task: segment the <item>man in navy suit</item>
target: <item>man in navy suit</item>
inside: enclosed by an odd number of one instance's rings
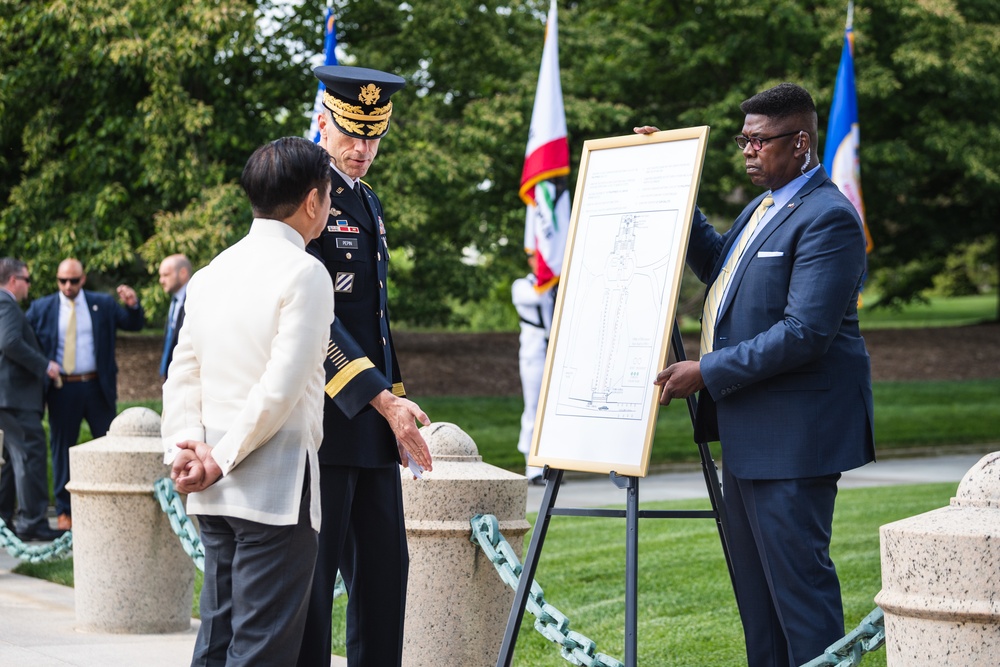
[[[47,376],[51,379],[58,376],[58,366],[46,358],[18,303],[26,299],[32,279],[25,263],[11,257],[0,258],[0,428],[3,432],[3,444],[7,460],[0,476],[0,515],[8,526],[14,529],[22,540],[54,540],[64,531],[52,530],[45,515],[48,507],[45,437],[42,421],[44,384]],[[16,526],[14,522],[15,493],[17,504]]]
[[[810,661],[845,633],[839,580],[828,550],[839,474],[874,460],[873,409],[869,357],[859,330],[857,303],[865,261],[865,239],[858,213],[824,171],[817,156],[817,114],[810,94],[798,85],[783,83],[741,103],[746,120],[736,142],[743,153],[747,173],[754,185],[768,189],[746,207],[727,233],[719,235],[697,210],[690,237],[687,264],[709,287],[702,323],[701,360],[675,363],[659,373],[654,383],[662,386],[661,404],[700,391],[695,438],[721,441],[727,536],[733,560],[737,600],[745,632],[749,667],[787,667]]]
[[[117,372],[115,349],[117,330],[139,331],[144,325],[144,313],[134,290],[127,285],[118,285],[117,292],[124,306],[117,303],[110,295],[82,290],[87,278],[82,263],[69,257],[60,263],[57,270],[58,292],[35,300],[29,308],[26,315],[48,359],[57,362],[61,368],[59,379],[50,386],[47,396],[54,489],[59,528],[71,529],[70,495],[65,486],[69,479],[69,448],[77,443],[82,420],[86,419],[94,438],[104,436],[116,414]]]

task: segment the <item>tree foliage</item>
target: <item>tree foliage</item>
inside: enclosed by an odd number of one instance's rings
[[[248,0],[113,0],[0,2],[0,238],[7,252],[31,259],[35,274],[50,277],[59,259],[72,253],[85,261],[92,273],[136,281],[153,307],[162,299],[153,277],[159,257],[181,250],[201,265],[243,233],[250,213],[236,182],[246,158],[256,146],[276,136],[305,133],[315,85],[308,59],[322,48],[321,12],[314,4]],[[393,317],[420,325],[502,322],[511,279],[525,271],[522,246],[524,210],[517,193],[543,40],[547,0],[420,0],[335,0],[341,62],[388,70],[405,76],[410,85],[395,96],[393,126],[367,179],[385,202],[389,243],[393,253]],[[867,216],[875,242],[870,268],[886,301],[911,299],[970,247],[994,247],[1000,205],[1000,126],[994,120],[1000,101],[1000,6],[993,0],[884,0],[857,3],[854,18],[863,184]],[[712,128],[699,197],[703,209],[725,224],[755,195],[731,138],[743,124],[738,102],[764,88],[789,79],[810,89],[820,110],[821,147],[842,43],[846,4],[843,0],[587,1],[559,1],[560,57],[573,169],[587,139],[627,134],[635,124],[650,123],[665,128],[708,125]]]
[[[144,287],[144,302],[155,306],[165,301],[153,277],[160,258],[172,252],[185,252],[200,265],[241,235],[250,212],[237,183],[247,156],[265,140],[302,131],[301,113],[311,92],[300,63],[316,46],[301,39],[316,33],[319,17],[293,14],[283,20],[270,3],[235,0],[89,0],[72,4],[64,0],[38,0],[28,3],[4,1],[0,9],[0,238],[6,251],[30,260],[41,285],[51,285],[58,260],[73,255],[85,262],[92,279],[127,280]],[[276,17],[267,23],[260,19],[266,14]]]

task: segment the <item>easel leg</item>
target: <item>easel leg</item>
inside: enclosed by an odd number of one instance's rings
[[[611,481],[620,489],[626,490],[626,583],[625,606],[625,667],[637,667],[637,596],[638,560],[638,521],[639,517],[638,494],[639,477],[622,476],[612,470],[610,474]]]
[[[562,469],[551,469],[546,466],[545,472],[546,486],[529,547],[524,559],[520,576],[497,662],[497,667],[510,667],[521,623],[523,619],[528,595],[537,567],[538,559],[547,531],[551,516],[550,512],[555,502],[564,472]]]
[[[631,476],[627,492],[626,520],[627,526],[626,561],[626,596],[625,619],[625,667],[637,667],[637,594],[638,562],[638,521],[639,517],[638,498],[638,487],[639,479]]]
[[[716,517],[716,522],[722,548],[733,588],[734,594],[736,590],[735,576],[728,541],[727,521],[721,483],[707,443],[699,443],[698,445],[702,460],[702,465],[711,505]],[[697,401],[692,395],[688,400]]]
[[[732,560],[727,538],[727,530],[724,501],[720,480],[708,443],[698,443],[699,454],[712,508],[715,514],[721,544],[735,595],[736,588]],[[673,327],[671,339],[672,350],[676,361],[682,361],[686,360],[683,341],[678,324],[675,319]],[[697,398],[694,394],[686,398],[692,425],[695,425],[697,416]]]

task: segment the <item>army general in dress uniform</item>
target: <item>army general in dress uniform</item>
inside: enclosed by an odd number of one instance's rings
[[[323,111],[318,118],[322,146],[329,152],[333,169],[330,213],[326,230],[308,246],[329,270],[335,295],[335,313],[327,359],[323,442],[319,451],[323,519],[308,617],[297,665],[304,667],[329,667],[331,647],[331,613],[336,574],[339,567],[348,590],[347,623],[347,658],[352,667],[390,667],[401,663],[408,562],[399,465],[412,461],[429,471],[432,458],[415,422],[430,423],[417,405],[406,398],[390,332],[387,298],[387,273],[390,253],[382,204],[370,187],[361,181],[376,156],[381,138],[388,132],[392,106],[389,96],[406,85],[403,78],[373,69],[325,65],[313,71],[325,86]]]

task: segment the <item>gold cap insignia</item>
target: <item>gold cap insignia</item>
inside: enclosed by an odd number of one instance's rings
[[[376,104],[380,98],[381,88],[377,87],[374,83],[370,83],[361,87],[358,99],[364,104],[371,105]]]

